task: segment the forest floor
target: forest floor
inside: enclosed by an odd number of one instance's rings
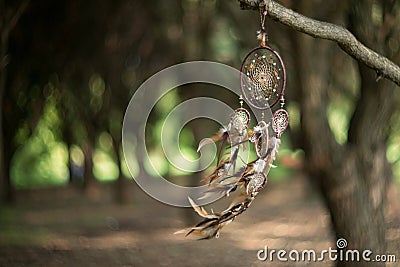
[[[324,262],[279,262],[275,256],[274,260],[259,261],[256,253],[267,246],[269,250],[315,250],[320,253],[323,249],[336,248],[336,241],[331,229],[330,217],[321,199],[314,191],[303,176],[296,177],[277,182],[271,182],[257,198],[249,209],[232,223],[222,230],[220,238],[211,240],[195,241],[173,233],[201,219],[191,209],[177,208],[160,203],[143,193],[134,183],[129,187],[131,199],[128,204],[122,205],[115,204],[112,200],[113,185],[100,185],[90,201],[78,190],[72,187],[18,192],[16,203],[11,206],[0,206],[0,266],[184,266],[335,266],[326,255]],[[387,215],[388,231],[387,236],[389,253],[396,254],[397,263],[388,264],[388,266],[399,266],[400,254],[400,214],[399,203],[393,199],[389,201]]]

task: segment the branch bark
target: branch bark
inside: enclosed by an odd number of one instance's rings
[[[375,70],[379,78],[382,77],[389,79],[399,86],[400,86],[400,67],[387,58],[367,47],[356,39],[352,33],[343,27],[333,24],[312,19],[295,12],[271,0],[266,2],[268,12],[267,16],[289,27],[298,31],[309,35],[315,38],[326,39],[336,42],[345,52],[357,60],[370,68]],[[258,9],[260,5],[264,5],[264,0],[239,0],[242,9]]]

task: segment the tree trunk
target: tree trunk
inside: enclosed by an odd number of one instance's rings
[[[9,34],[5,28],[4,24],[6,23],[5,18],[4,21],[0,21],[0,179],[1,195],[1,199],[7,202],[11,202],[13,199],[13,192],[10,179],[8,162],[9,162],[6,150],[5,143],[6,138],[5,133],[6,135],[3,123],[4,123],[4,98],[6,83],[6,79],[7,75],[6,73],[8,42]],[[0,8],[5,8],[4,3],[0,4]],[[0,11],[0,15],[3,15]]]
[[[115,152],[119,171],[119,175],[116,182],[116,189],[115,194],[116,192],[115,198],[118,204],[123,204],[127,203],[129,199],[128,195],[127,186],[127,180],[124,176],[122,170],[122,159],[123,161],[121,154],[121,141],[116,141],[113,137],[113,145]]]
[[[4,112],[3,107],[3,92],[0,92],[1,96],[0,97],[1,104],[0,109],[0,186],[1,190],[0,192],[1,196],[1,200],[9,203],[14,201],[14,192],[11,181],[10,172],[10,168],[12,153],[11,154],[13,143],[12,145],[12,140],[8,140],[5,133],[5,129],[3,127],[3,116]],[[4,86],[0,84],[0,87]]]
[[[71,150],[72,142],[72,134],[70,128],[69,129],[70,126],[67,121],[67,117],[64,113],[64,117],[65,121],[63,127],[63,134],[62,136],[66,146],[67,150],[67,158],[68,178],[68,184],[73,184],[74,182],[76,177],[74,177],[74,172],[72,168]]]
[[[327,91],[331,68],[332,54],[335,49],[330,43],[318,41],[303,35],[299,35],[296,46],[298,50],[297,54],[296,67],[300,71],[299,80],[301,92],[301,135],[306,158],[306,167],[312,179],[319,187],[330,211],[333,225],[337,238],[346,238],[348,245],[345,249],[371,250],[373,255],[386,253],[384,208],[387,193],[388,183],[391,179],[391,168],[386,159],[386,126],[390,119],[393,108],[393,93],[394,85],[386,81],[375,82],[375,73],[363,65],[359,65],[359,71],[361,79],[360,97],[356,104],[355,111],[351,120],[347,144],[341,146],[337,144],[330,130],[326,116],[328,102]],[[372,14],[366,9],[371,8],[371,4],[364,4],[356,2],[364,8],[360,11],[361,6],[354,6],[351,14],[353,25],[357,25],[356,34],[370,25],[366,25],[355,12],[362,14]],[[338,266],[365,266],[365,262],[338,261]],[[311,2],[303,3],[302,10],[310,10]],[[370,42],[374,42],[373,35],[373,30],[368,37]],[[374,266],[384,266],[384,263],[374,262]]]
[[[6,70],[5,66],[2,66],[2,63],[5,58],[6,53],[5,52],[5,48],[2,40],[0,44],[0,176],[1,198],[3,200],[11,200],[12,197],[9,178],[9,175],[6,169],[5,151],[4,144],[4,135],[5,135],[3,127],[3,113],[4,103],[3,101],[4,97],[6,74]]]
[[[96,180],[94,176],[93,169],[93,161],[94,143],[95,137],[94,130],[92,125],[87,124],[87,139],[82,146],[82,150],[84,155],[84,171],[83,184],[85,193],[90,199],[94,200],[98,200],[99,197],[97,188],[96,187]]]
[[[7,5],[5,1],[0,0],[0,188],[1,186],[0,194],[0,198],[8,202],[13,201],[14,197],[10,174],[10,164],[14,149],[13,148],[13,135],[9,139],[4,126],[5,106],[4,99],[7,83],[7,79],[8,49],[10,34],[17,24],[20,18],[25,11],[29,3],[29,0],[23,1],[19,4],[15,10]]]
[[[384,212],[388,183],[391,179],[391,168],[386,159],[386,148],[384,130],[390,118],[390,111],[393,106],[391,95],[393,88],[387,81],[380,81],[378,85],[374,80],[374,73],[364,66],[360,66],[362,92],[353,117],[349,133],[349,142],[345,148],[344,154],[335,154],[334,164],[329,168],[325,178],[320,177],[322,189],[332,216],[333,224],[338,238],[345,238],[348,242],[350,248],[362,250],[369,249],[375,254],[384,254],[386,250],[385,232],[386,228]],[[361,266],[365,264],[353,262],[340,262],[337,266]],[[374,266],[384,266],[384,264],[374,263]]]

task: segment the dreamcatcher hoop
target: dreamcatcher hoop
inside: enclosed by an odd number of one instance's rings
[[[286,129],[289,123],[289,116],[288,112],[284,109],[279,109],[273,114],[272,121],[272,128],[279,138],[281,135]]]
[[[276,51],[267,45],[262,46],[262,45],[251,50],[245,57],[241,66],[240,81],[240,85],[243,96],[248,104],[257,109],[264,110],[272,107],[276,105],[284,94],[286,86],[286,70],[282,59]]]
[[[254,136],[250,138],[250,142],[254,143],[255,150],[257,157],[263,159],[267,156],[269,139],[269,135],[268,130],[269,124],[265,123],[265,121],[260,121],[256,127],[254,128],[259,132],[254,134],[257,135],[258,133],[258,136]]]
[[[238,130],[241,131],[245,130],[249,126],[251,119],[251,117],[249,111],[244,108],[240,107],[242,108],[237,108],[234,112],[231,117],[231,122],[233,127]]]
[[[262,172],[257,172],[253,174],[249,177],[249,182],[246,189],[246,193],[248,194],[251,192],[259,191],[260,190],[264,187],[267,182],[267,176]]]

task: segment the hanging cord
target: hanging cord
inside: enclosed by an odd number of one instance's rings
[[[268,37],[265,28],[265,19],[268,13],[268,7],[270,0],[265,0],[261,2],[259,6],[260,8],[260,24],[261,28],[258,32],[257,39],[261,40],[261,41],[260,45],[265,47],[268,41]]]
[[[267,13],[267,7],[265,5],[261,5],[259,10],[260,12],[260,20],[261,30],[265,30],[265,20]]]

